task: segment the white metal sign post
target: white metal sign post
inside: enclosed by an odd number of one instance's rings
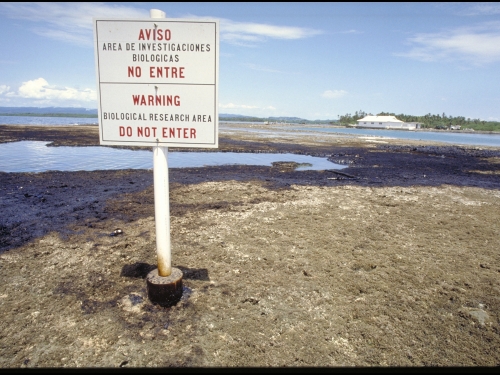
[[[170,298],[167,294],[182,294],[182,273],[177,269],[171,267],[168,169],[167,147],[218,148],[218,79],[219,57],[219,25],[217,20],[166,19],[163,11],[152,9],[150,13],[152,19],[136,19],[122,20],[107,18],[94,18],[95,55],[98,90],[99,133],[101,145],[153,146],[155,216],[158,266],[155,275],[148,275],[148,292],[152,301],[151,288],[157,288],[155,302],[161,303],[161,299]],[[168,289],[174,283],[175,291]]]

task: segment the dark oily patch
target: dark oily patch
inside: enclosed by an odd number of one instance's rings
[[[139,295],[131,294],[133,295],[129,295],[129,298],[132,304],[132,306],[134,306],[138,304],[143,302],[143,297]]]
[[[176,266],[182,271],[183,275],[183,279],[189,280],[193,280],[210,281],[210,279],[208,269],[204,268],[189,268],[181,266]]]

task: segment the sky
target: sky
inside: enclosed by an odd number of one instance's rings
[[[197,19],[211,18],[220,20],[219,97],[219,112],[261,117],[286,116],[315,120],[336,119],[342,115],[360,110],[374,114],[384,112],[424,115],[428,113],[477,118],[488,121],[500,121],[500,3],[177,3],[173,2],[81,3],[2,3],[0,9],[0,106],[72,107],[97,108],[97,89],[92,17],[110,17],[122,19],[148,19],[150,8],[165,11],[167,18]]]

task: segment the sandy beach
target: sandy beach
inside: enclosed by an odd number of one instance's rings
[[[437,143],[313,133],[305,136],[278,125],[273,128],[280,136],[258,131],[263,126],[251,125],[246,132],[238,124],[225,126],[220,135],[220,151],[298,153],[324,157],[347,166],[341,174],[330,171],[297,171],[292,163],[275,163],[272,167],[236,166],[170,169],[172,264],[183,271],[184,298],[175,306],[166,308],[151,304],[147,298],[145,276],[156,265],[153,189],[153,173],[149,170],[127,170],[82,172],[0,173],[0,315],[0,367],[155,367],[162,366],[203,367],[226,366],[500,366],[500,149],[491,147],[453,146]],[[99,145],[97,126],[45,127],[0,126],[0,143],[27,140],[53,141],[50,147]],[[123,235],[110,235],[119,227]]]

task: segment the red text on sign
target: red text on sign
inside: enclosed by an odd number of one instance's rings
[[[169,29],[141,29],[139,33],[138,41],[139,40],[159,40],[157,41],[165,40],[169,41],[171,37],[171,33]]]
[[[133,136],[132,135],[132,128],[130,127],[126,127],[120,126],[119,129],[119,133],[120,137],[122,137],[126,135],[129,137]]]
[[[150,67],[150,78],[185,78],[184,73],[184,67]]]
[[[156,127],[150,127],[152,128],[146,127],[138,127],[137,130],[137,135],[140,137],[150,137],[151,135],[154,137],[156,137]]]
[[[132,66],[128,66],[128,77],[141,77],[142,72],[141,71],[141,67],[139,66],[134,67]]]
[[[132,95],[133,103],[134,105],[157,106],[180,106],[180,96],[176,95],[177,96],[167,95]]]
[[[196,139],[196,129],[192,128],[173,128],[163,127],[161,131],[162,138],[187,139]],[[140,126],[136,128],[137,133],[137,137],[157,137],[157,127],[142,127]],[[129,126],[125,127],[123,126],[119,126],[119,137],[133,137],[133,129]]]
[[[196,138],[196,129],[192,128],[171,128],[163,127],[162,130],[162,134],[163,138]]]

